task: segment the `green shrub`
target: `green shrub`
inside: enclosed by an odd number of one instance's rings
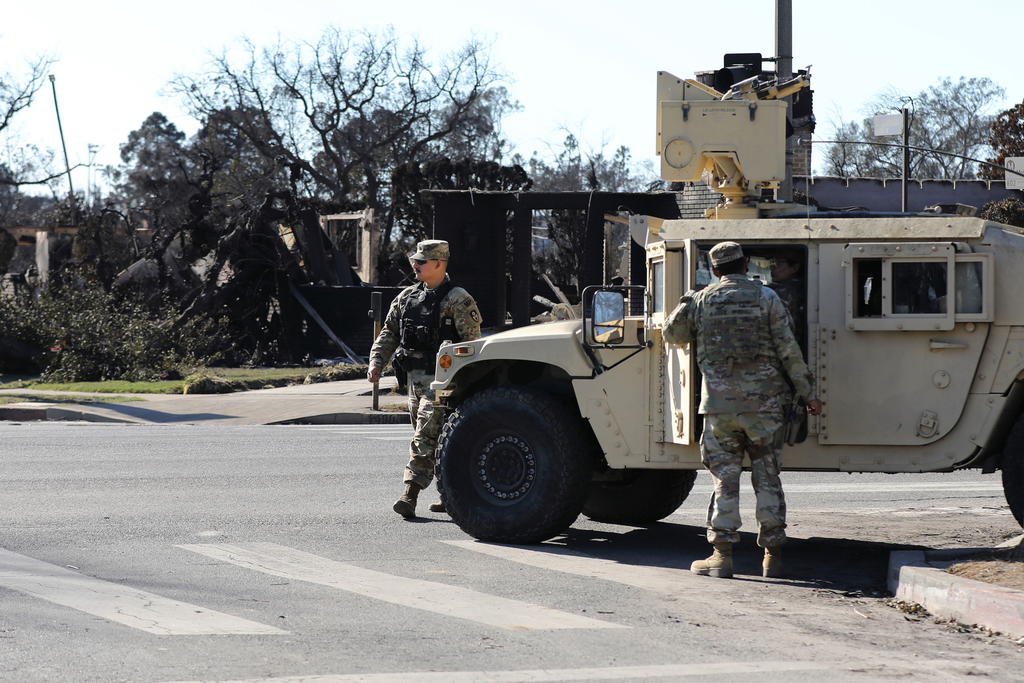
[[[326,382],[365,378],[367,371],[367,365],[336,365],[329,366],[308,375],[302,383],[307,385],[312,384]]]
[[[209,373],[198,373],[185,378],[183,385],[183,394],[212,394],[229,393],[237,390],[236,383]]]
[[[26,360],[0,356],[0,371],[12,372],[41,371],[43,380],[53,382],[102,381],[106,380],[147,381],[179,378],[183,368],[211,364],[211,358],[225,343],[218,324],[199,317],[170,334],[177,313],[172,305],[140,289],[125,288],[108,294],[99,283],[74,277],[69,270],[64,275],[53,280],[37,297],[25,291],[0,294],[0,341],[34,349],[34,368],[26,367]]]

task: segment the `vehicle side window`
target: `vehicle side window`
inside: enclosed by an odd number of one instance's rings
[[[983,263],[975,261],[976,262],[957,262],[955,267],[956,277],[956,286],[955,309],[956,314],[982,314],[984,310],[984,302],[985,296]]]
[[[709,249],[701,249],[698,258],[698,264],[696,274],[696,285],[695,289],[699,290],[718,280],[713,274],[710,259]]]
[[[881,317],[882,311],[882,259],[859,259],[854,261],[855,267],[855,289],[854,293],[855,309],[854,315],[859,318],[872,317]]]
[[[893,313],[897,315],[906,314],[940,314],[947,313],[946,302],[947,264],[943,262],[893,262],[892,267],[892,279]]]
[[[956,246],[950,243],[874,243],[870,244],[851,244],[844,250],[844,265],[847,269],[847,323],[850,330],[950,330],[957,322],[992,321],[994,306],[992,298],[993,266],[991,254],[956,251]]]
[[[664,261],[656,261],[651,264],[652,289],[653,299],[652,305],[653,307],[653,312],[658,313],[665,312],[665,285],[664,281],[665,269],[665,265]]]

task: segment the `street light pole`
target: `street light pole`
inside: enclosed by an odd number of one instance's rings
[[[70,169],[62,127],[57,100],[55,84],[55,75],[50,74],[49,79],[51,83],[58,124],[62,145],[69,185],[69,198],[71,209],[71,219],[72,227],[77,226],[77,210]]]
[[[779,84],[792,77],[792,62],[793,58],[792,35],[792,0],[776,0],[775,6],[776,12],[775,20],[776,38],[776,73]],[[781,183],[777,195],[778,199],[785,202],[793,202],[793,162],[794,150],[793,146],[795,138],[786,139],[785,170],[785,177]],[[793,95],[783,98],[787,105],[787,110],[791,116],[793,103]]]
[[[91,207],[93,205],[92,198],[93,176],[93,162],[95,157],[102,147],[102,146],[92,143],[88,143],[88,163],[87,186],[87,207]]]

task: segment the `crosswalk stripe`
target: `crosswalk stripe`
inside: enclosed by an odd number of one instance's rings
[[[799,671],[815,671],[841,669],[842,665],[836,662],[769,661],[765,662],[738,662],[649,665],[568,669],[544,669],[509,671],[466,671],[311,675],[224,681],[219,683],[551,683],[575,681],[640,680],[649,678],[712,677],[751,675],[762,677],[766,674]],[[199,681],[181,681],[176,683],[204,683]]]
[[[346,564],[272,543],[255,543],[242,546],[223,544],[186,544],[178,547],[215,559],[275,576],[324,585],[395,604],[509,629],[574,629],[627,628],[619,625],[524,602],[499,597],[445,584],[391,575]]]
[[[126,586],[88,577],[76,572],[2,549],[0,549],[0,585],[52,602],[154,634],[170,635],[285,634],[285,631],[241,618],[170,599]]]
[[[606,580],[664,593],[678,593],[681,585],[690,575],[689,570],[624,564],[615,561],[598,558],[575,551],[545,544],[528,547],[490,544],[472,540],[444,540],[443,543],[506,560],[554,571]]]

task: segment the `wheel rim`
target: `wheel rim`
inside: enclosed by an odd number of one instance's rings
[[[478,492],[491,503],[499,505],[514,505],[530,494],[536,482],[536,454],[527,440],[515,432],[501,431],[488,434],[478,442],[478,446],[474,450],[474,484]]]

